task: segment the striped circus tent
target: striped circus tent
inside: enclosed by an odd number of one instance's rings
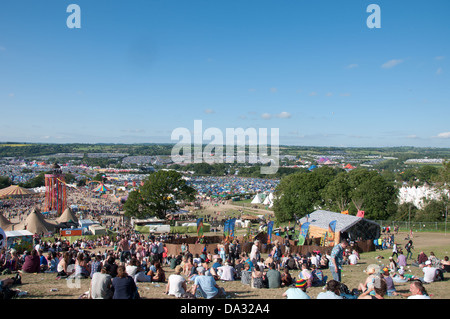
[[[104,193],[111,190],[104,185],[105,184],[101,184],[96,188],[95,187],[94,192],[99,192]]]
[[[11,186],[1,189],[0,190],[0,198],[5,198],[15,196],[24,196],[36,194],[33,191],[19,186],[17,185],[11,185]]]

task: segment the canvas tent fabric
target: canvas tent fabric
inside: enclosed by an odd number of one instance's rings
[[[15,228],[18,230],[27,230],[34,234],[49,233],[55,231],[56,225],[47,221],[38,209],[33,209],[25,220],[25,221],[20,224]]]
[[[364,218],[323,210],[317,210],[310,214],[308,218],[304,217],[299,220],[302,224],[308,221],[310,224],[310,235],[313,237],[321,237],[328,229],[330,222],[336,220],[336,226],[335,231],[340,233],[341,237],[348,238],[352,240],[358,240],[356,239],[366,240],[379,238],[381,233],[381,228],[379,224]],[[341,235],[345,232],[345,236]]]
[[[28,189],[21,187],[17,185],[11,185],[11,186],[1,189],[0,190],[0,198],[5,198],[13,196],[23,196],[36,194],[34,192]]]
[[[261,196],[260,194],[256,194],[251,203],[254,204],[261,204],[262,202]]]
[[[71,221],[77,223],[78,223],[78,219],[74,213],[73,213],[72,209],[68,207],[64,210],[65,211],[61,214],[62,215],[55,220],[59,223],[62,223]]]
[[[5,217],[1,214],[0,215],[0,228],[1,228],[6,231],[12,230],[14,224],[11,222]]]

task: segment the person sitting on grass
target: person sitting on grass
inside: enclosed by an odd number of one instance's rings
[[[411,292],[407,293],[399,293],[399,295],[403,297],[407,297],[407,299],[431,299],[430,295],[427,292],[421,281],[417,280],[411,282],[409,291]]]
[[[224,289],[218,286],[216,282],[212,276],[205,276],[205,268],[200,268],[199,272],[194,281],[194,283],[191,289],[191,292],[194,296],[209,299],[216,298],[225,295]]]
[[[289,268],[287,267],[285,267],[282,274],[281,275],[281,286],[283,287],[287,287],[292,285],[293,283],[293,279],[289,272]]]
[[[276,267],[274,263],[271,263],[267,266],[269,266],[269,269],[266,274],[267,282],[267,287],[270,288],[280,288],[281,286],[281,275],[279,271],[274,268]]]
[[[309,295],[306,292],[307,286],[307,282],[303,279],[297,279],[295,285],[295,287],[292,287],[288,289],[284,292],[282,296],[287,298],[288,299],[311,299]]]
[[[22,266],[22,272],[27,273],[39,273],[40,271],[40,259],[38,255],[38,253],[34,248],[31,252],[31,254],[26,256],[24,262]]]
[[[329,282],[328,280],[326,287],[327,291],[319,293],[316,299],[345,299],[339,294],[341,294],[340,289],[340,282],[339,282],[335,280],[330,280]]]
[[[156,271],[152,270],[149,271],[147,275],[151,277],[151,281],[154,282],[165,282],[165,272],[162,268],[160,262],[155,262],[154,265]]]
[[[358,299],[383,299],[386,294],[387,290],[387,284],[385,280],[383,278],[377,277],[371,287],[358,296]],[[373,294],[371,293],[374,292]]]
[[[187,287],[185,278],[182,275],[182,270],[183,272],[182,266],[178,265],[175,269],[174,274],[173,274],[168,277],[168,281],[165,292],[167,295],[171,295],[176,297],[179,298],[187,291]]]
[[[251,276],[252,272],[251,272],[249,263],[245,263],[244,265],[244,269],[241,272],[241,283],[244,285],[250,285],[251,283]]]

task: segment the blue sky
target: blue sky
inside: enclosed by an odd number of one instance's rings
[[[449,0],[411,1],[389,0],[328,0],[314,1],[292,0],[149,0],[145,1],[85,0],[17,0],[0,2],[0,141],[71,143],[135,143],[170,142],[171,132],[180,126],[193,131],[194,120],[203,120],[203,128],[216,127],[225,132],[225,128],[280,128],[280,144],[318,146],[405,146],[450,147],[450,41]],[[381,29],[368,29],[366,7],[373,2],[381,7]],[[81,7],[81,29],[69,29],[66,24],[68,6],[73,3]]]

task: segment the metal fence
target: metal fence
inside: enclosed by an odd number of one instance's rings
[[[381,227],[385,227],[390,226],[391,232],[395,231],[394,230],[395,226],[399,226],[399,231],[409,231],[411,228],[413,232],[445,232],[450,231],[450,228],[448,228],[447,222],[419,222],[397,221],[374,220],[374,222],[378,223]]]

